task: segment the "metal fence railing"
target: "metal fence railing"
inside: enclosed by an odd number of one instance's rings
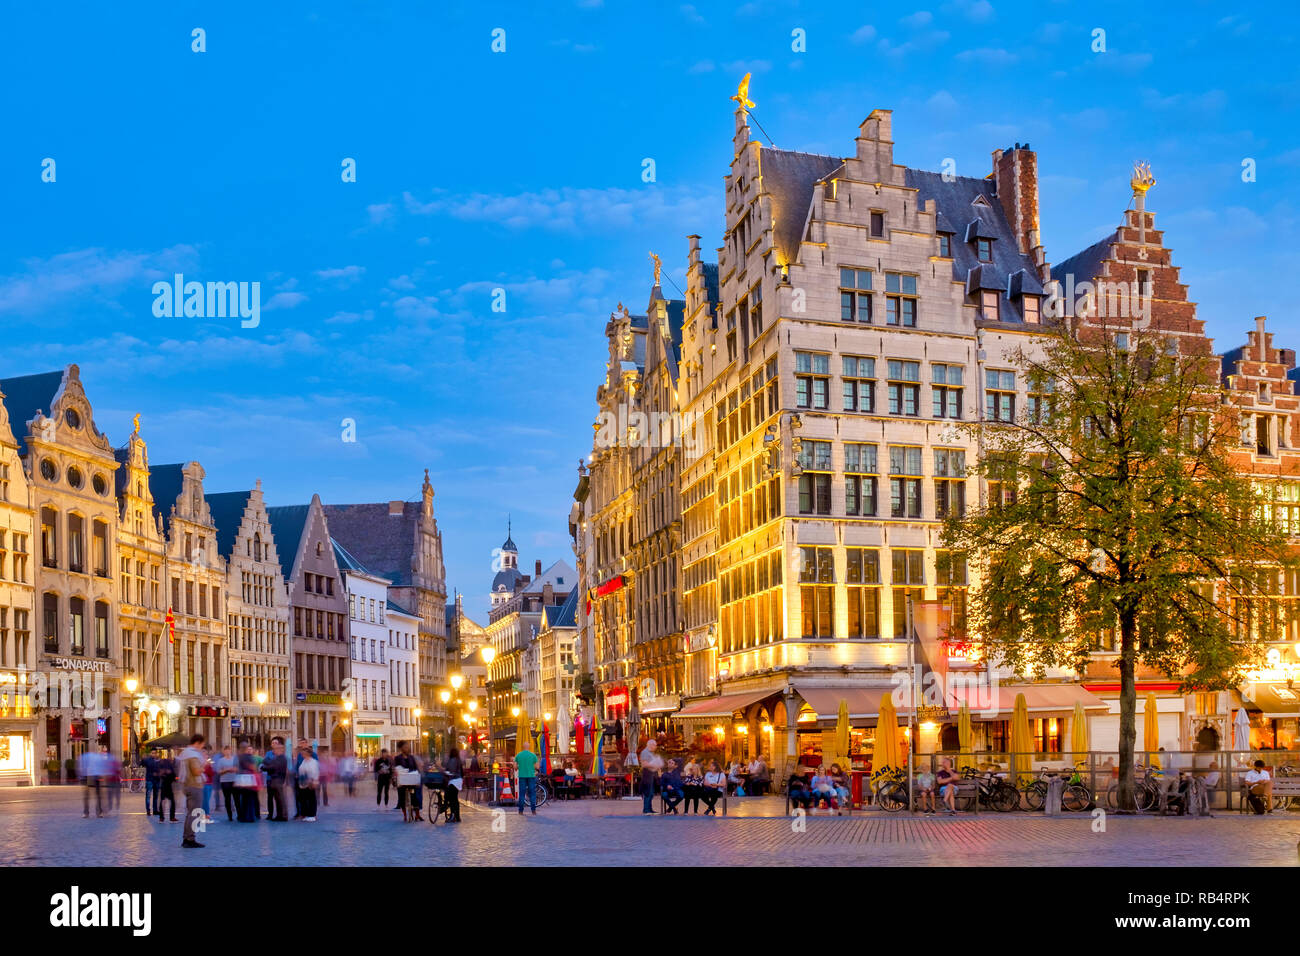
[[[1038,778],[1044,769],[1053,772],[1074,770],[1092,795],[1096,805],[1114,809],[1114,797],[1106,798],[1118,782],[1119,753],[1115,751],[1013,753],[1005,751],[981,751],[969,752],[946,751],[930,754],[918,754],[913,757],[912,774],[925,769],[936,773],[945,758],[959,771],[967,765],[1002,776],[1021,789]],[[1239,810],[1243,797],[1244,774],[1252,770],[1255,760],[1263,760],[1274,780],[1300,779],[1300,752],[1280,750],[1215,751],[1161,751],[1152,752],[1135,751],[1134,760],[1140,778],[1146,768],[1159,766],[1162,778],[1172,773],[1193,774],[1201,778],[1207,787],[1211,808]],[[1292,799],[1290,806],[1300,805],[1300,799]]]

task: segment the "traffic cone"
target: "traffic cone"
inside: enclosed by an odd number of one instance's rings
[[[512,803],[515,799],[511,786],[509,774],[502,777],[502,786],[499,795],[499,802],[512,801]]]

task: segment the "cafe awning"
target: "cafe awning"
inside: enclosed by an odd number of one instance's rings
[[[1300,692],[1280,684],[1260,684],[1255,685],[1253,700],[1264,718],[1276,718],[1281,719],[1300,716]]]
[[[841,699],[847,701],[850,719],[878,718],[881,700],[894,691],[894,685],[874,687],[854,686],[799,686],[794,688],[818,716],[818,720],[836,720]],[[906,712],[903,708],[895,708],[900,715]]]
[[[646,715],[670,713],[677,710],[680,705],[680,697],[674,696],[670,697],[648,698],[642,701],[639,711],[640,715]]]
[[[1076,703],[1082,704],[1084,712],[1109,713],[1109,704],[1078,684],[1040,684],[999,684],[995,686],[964,686],[949,694],[947,704],[955,714],[963,700],[967,703],[974,719],[991,720],[1009,719],[1014,709],[1016,696],[1024,693],[1029,717],[1073,717]]]
[[[730,718],[734,712],[745,708],[776,693],[775,688],[721,696],[692,703],[683,708],[677,713],[673,715],[674,719]]]

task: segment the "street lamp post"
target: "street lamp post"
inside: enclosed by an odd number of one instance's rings
[[[266,747],[265,732],[264,707],[268,699],[268,693],[265,690],[256,692],[256,697],[259,707],[259,722],[258,733],[259,749],[265,751]]]
[[[418,738],[420,735],[421,723],[421,719],[423,712],[422,708],[417,706],[413,711],[413,715],[416,721],[417,739],[416,743],[418,744]]]
[[[495,789],[495,744],[492,725],[492,696],[491,681],[487,680],[488,693],[487,710],[487,720],[489,740],[489,771],[493,776],[493,789]],[[480,653],[486,668],[490,668],[496,656],[495,648],[491,644],[486,644],[481,648]]]
[[[345,729],[345,753],[349,751],[347,746],[348,740],[347,736],[351,723],[351,716],[353,709],[353,702],[347,699],[343,704],[345,715],[343,722]],[[351,730],[353,745],[353,750],[355,746],[355,729],[353,726]]]
[[[138,763],[138,748],[134,715],[135,694],[139,684],[136,678],[130,676],[123,682],[128,698],[128,719],[129,723],[127,744],[128,748],[128,762],[133,765]]]

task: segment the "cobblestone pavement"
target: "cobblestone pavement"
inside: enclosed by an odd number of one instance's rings
[[[784,816],[781,798],[731,800],[727,817],[641,817],[639,801],[576,801],[545,806],[536,817],[464,803],[462,825],[403,824],[396,811],[375,809],[372,785],[347,799],[339,786],[331,788],[331,805],[320,810],[318,823],[229,823],[224,814],[199,837],[205,850],[181,850],[181,824],[160,823],[144,814],[143,795],[125,793],[119,811],[102,819],[81,817],[81,789],[72,787],[0,790],[0,866],[365,865],[872,865],[1298,865],[1300,812],[1260,817],[1221,812],[1209,819],[1107,816],[1105,833],[1094,833],[1088,814],[1055,818],[1026,814],[910,818],[871,811],[840,817],[819,814],[808,817],[801,833]]]

